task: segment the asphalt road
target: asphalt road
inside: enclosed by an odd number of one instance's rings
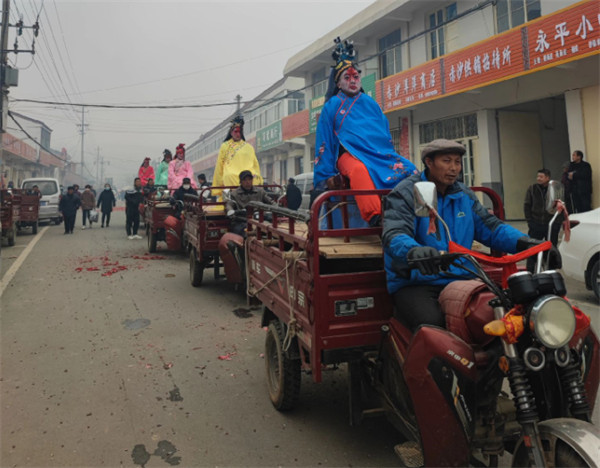
[[[164,251],[148,256],[145,240],[127,240],[123,212],[116,212],[110,229],[81,230],[78,223],[74,235],[63,235],[63,226],[43,227],[38,236],[20,235],[15,247],[2,246],[0,338],[0,466],[203,466],[387,466],[399,464],[393,449],[399,438],[384,419],[368,420],[357,428],[348,425],[346,372],[326,372],[323,384],[313,384],[309,376],[303,376],[300,405],[291,413],[279,413],[273,409],[267,395],[263,356],[265,332],[260,326],[259,310],[247,310],[244,296],[206,272],[202,288],[190,287],[186,258]],[[569,295],[592,317],[597,330],[599,310],[592,294],[568,279]]]

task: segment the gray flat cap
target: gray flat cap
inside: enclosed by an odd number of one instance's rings
[[[423,162],[427,156],[432,157],[438,154],[447,154],[449,153],[462,155],[466,152],[466,148],[461,144],[457,142],[452,140],[442,139],[437,139],[432,141],[425,146],[422,151],[421,156]]]

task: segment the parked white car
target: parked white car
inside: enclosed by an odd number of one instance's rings
[[[563,265],[562,270],[568,276],[585,283],[586,287],[594,292],[596,297],[600,299],[600,274],[599,270],[600,266],[600,207],[591,211],[583,213],[570,215],[569,218],[571,222],[571,237],[569,242],[562,241],[559,246]]]

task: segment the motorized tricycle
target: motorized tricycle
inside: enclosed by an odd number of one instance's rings
[[[323,369],[343,363],[348,364],[351,423],[357,424],[365,417],[384,413],[405,439],[394,448],[405,466],[496,466],[501,455],[512,453],[512,466],[596,466],[600,436],[598,429],[589,422],[597,394],[600,369],[599,343],[590,326],[589,318],[568,302],[563,279],[557,271],[524,272],[517,269],[518,262],[551,248],[549,241],[515,255],[492,256],[451,244],[450,252],[440,256],[439,268],[460,263],[478,280],[452,282],[443,304],[447,327],[420,326],[414,334],[393,316],[393,306],[386,290],[380,239],[381,228],[349,228],[345,222],[346,195],[359,195],[361,191],[331,191],[319,196],[314,202],[309,219],[279,218],[275,208],[272,222],[265,222],[260,211],[270,208],[254,203],[260,219],[249,220],[246,246],[248,266],[248,293],[264,304],[262,326],[269,326],[264,347],[269,397],[277,410],[292,410],[299,397],[301,370],[311,373],[314,381],[320,382]],[[436,212],[435,188],[428,199],[417,185],[425,216]],[[339,229],[321,225],[333,209],[341,210],[344,223]],[[338,205],[320,216],[322,207],[334,196],[340,197]],[[386,191],[368,191],[383,196]]]
[[[157,252],[157,242],[161,241],[166,242],[168,250],[177,252],[182,251],[184,246],[183,239],[183,220],[181,214],[183,207],[183,202],[175,202],[170,195],[168,191],[162,192],[155,192],[144,200],[144,219],[148,245],[148,251],[152,253]]]
[[[254,215],[254,211],[252,207],[240,207],[229,197],[229,193],[227,190],[224,194],[225,205],[227,201],[233,201],[234,208],[233,213],[229,217],[229,227],[228,232],[221,237],[218,243],[218,249],[219,255],[222,260],[226,278],[228,282],[233,284],[237,289],[246,284],[246,271],[245,250],[246,226],[248,217],[252,218]],[[282,192],[282,186],[275,184],[260,186],[267,192],[267,196],[277,203],[277,206],[284,208],[287,206],[287,200],[285,196],[279,196]],[[271,219],[271,215],[267,212],[262,213],[263,219]],[[284,210],[290,214],[295,214],[292,210]]]
[[[20,231],[26,227],[31,227],[33,235],[37,234],[38,230],[39,220],[40,198],[37,194],[27,194],[25,190],[20,190],[20,209],[19,220],[16,228]]]
[[[214,278],[219,280],[221,265],[218,246],[220,240],[229,230],[231,221],[225,212],[225,201],[213,201],[209,191],[216,189],[230,190],[237,187],[213,187],[200,189],[199,196],[189,195],[184,196],[184,208],[186,214],[184,224],[184,235],[185,249],[189,256],[190,274],[190,281],[193,287],[201,286],[205,268],[212,268],[214,272]]]

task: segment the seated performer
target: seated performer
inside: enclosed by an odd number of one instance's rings
[[[317,152],[314,165],[314,184],[316,190],[321,190],[338,188],[339,173],[349,179],[351,189],[392,189],[403,179],[418,172],[413,163],[397,154],[393,146],[388,121],[377,102],[362,91],[360,73],[353,61],[356,53],[351,42],[337,40],[333,55],[336,65],[332,67],[329,88],[324,106],[318,122],[315,146]],[[380,196],[356,196],[356,202],[363,219],[373,226],[381,225],[381,209]]]

